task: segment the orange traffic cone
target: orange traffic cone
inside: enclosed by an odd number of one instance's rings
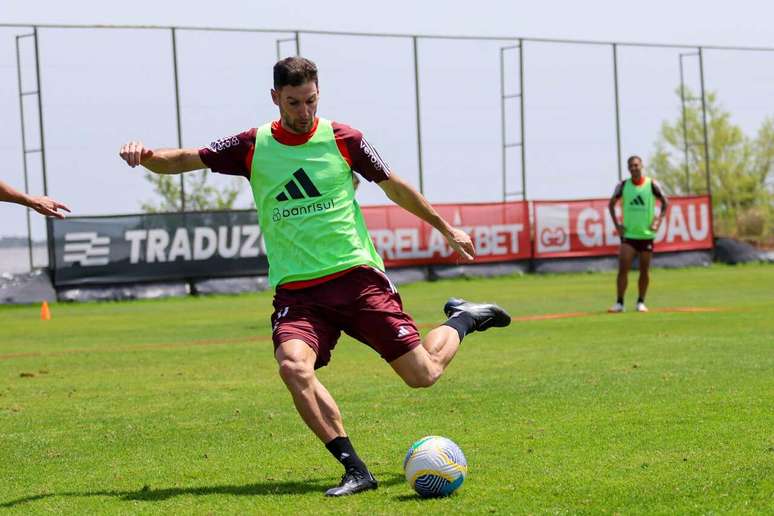
[[[41,320],[51,320],[51,313],[47,301],[43,301],[43,302],[41,306]]]

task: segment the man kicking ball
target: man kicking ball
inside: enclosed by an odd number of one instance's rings
[[[609,212],[621,238],[621,244],[619,254],[619,266],[617,278],[617,301],[608,311],[612,313],[624,312],[624,297],[628,282],[628,274],[635,255],[639,255],[639,268],[638,297],[635,308],[639,312],[647,312],[645,298],[649,283],[649,269],[652,256],[655,235],[667,211],[668,201],[659,184],[653,179],[643,175],[643,165],[640,156],[632,156],[626,161],[631,177],[618,183],[609,202]],[[623,222],[618,222],[614,207],[620,198],[622,204]],[[656,199],[660,200],[661,206],[659,217],[654,217]]]
[[[345,469],[340,485],[325,492],[329,496],[341,496],[377,488],[377,482],[356,452],[345,430],[337,403],[315,375],[315,370],[326,365],[342,331],[376,350],[410,388],[433,386],[454,357],[465,334],[510,324],[510,316],[498,305],[473,303],[451,298],[443,308],[448,320],[421,339],[414,320],[403,310],[401,298],[384,272],[383,262],[373,246],[358,203],[354,200],[353,171],[368,181],[376,182],[392,201],[436,228],[461,258],[473,261],[474,248],[468,235],[444,221],[421,194],[392,171],[358,130],[316,116],[319,97],[317,69],[313,62],[298,56],[276,62],[271,96],[281,115],[277,121],[213,142],[209,147],[198,149],[147,149],[140,141],[124,144],[119,154],[132,167],[140,165],[158,174],[173,174],[206,168],[225,174],[242,175],[250,181],[267,250],[270,282],[275,289],[272,318],[274,352],[280,375],[289,390],[301,418]]]

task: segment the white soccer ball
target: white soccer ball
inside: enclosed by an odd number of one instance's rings
[[[423,497],[438,497],[450,495],[461,486],[467,474],[467,461],[461,449],[451,440],[440,436],[426,436],[412,444],[407,453],[403,465],[407,481],[418,494]]]

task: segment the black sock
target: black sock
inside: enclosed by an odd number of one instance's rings
[[[353,469],[366,473],[368,469],[362,460],[357,455],[348,437],[336,437],[325,445],[328,450],[348,471]]]
[[[475,320],[469,313],[463,312],[458,312],[458,314],[448,319],[443,325],[453,328],[458,332],[460,341],[461,342],[466,334],[472,332],[475,328]]]
[[[642,297],[638,297],[637,302],[638,303],[644,303],[644,298]]]
[[[617,303],[622,304],[622,306],[624,301],[623,297],[618,297],[617,299]]]

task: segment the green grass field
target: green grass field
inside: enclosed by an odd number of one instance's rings
[[[40,321],[38,307],[0,307],[0,512],[221,514],[258,513],[601,513],[774,513],[774,266],[757,266],[653,271],[649,313],[604,314],[612,299],[614,274],[532,276],[408,285],[400,289],[406,306],[425,331],[442,321],[441,306],[450,295],[500,302],[517,319],[509,328],[469,336],[443,378],[432,389],[410,390],[372,350],[347,338],[339,343],[331,363],[318,374],[339,403],[353,443],[381,482],[379,490],[344,499],[325,499],[321,492],[339,481],[340,467],[299,419],[273,362],[269,323],[271,294],[116,303],[52,305],[53,320]],[[463,488],[449,499],[421,500],[407,486],[400,466],[407,447],[427,433],[449,436],[463,448],[471,467]],[[576,314],[572,317],[540,318],[548,314]],[[630,289],[629,311],[635,297]]]

